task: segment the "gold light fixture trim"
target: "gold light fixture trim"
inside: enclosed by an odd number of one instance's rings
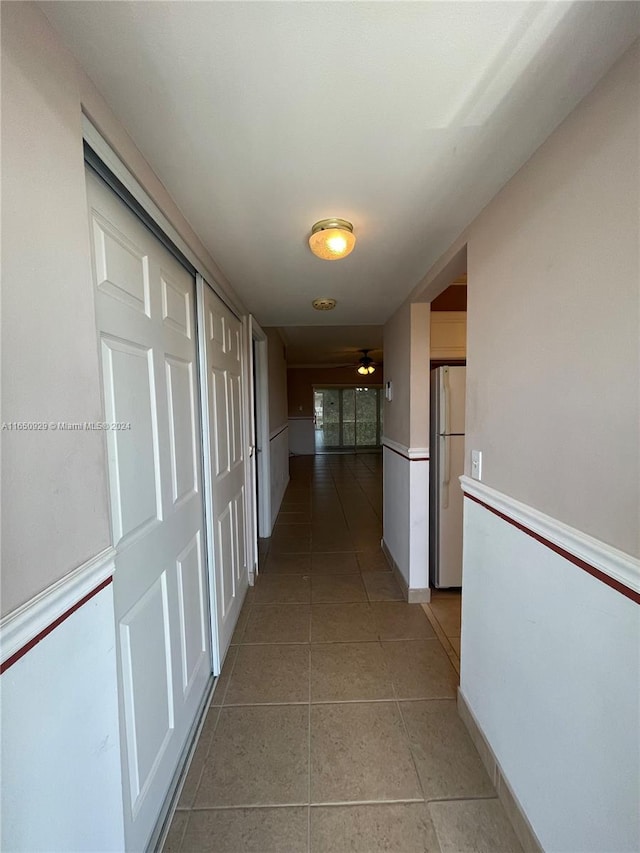
[[[313,225],[311,234],[309,238],[309,245],[311,250],[317,257],[327,260],[338,260],[344,258],[352,252],[356,242],[352,223],[338,218],[331,218],[318,221]]]
[[[333,310],[336,306],[336,300],[332,298],[317,298],[313,300],[312,305],[314,309],[321,311],[326,311]]]

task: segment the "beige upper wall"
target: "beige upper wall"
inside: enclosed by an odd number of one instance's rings
[[[102,420],[83,159],[79,87],[74,61],[60,46],[45,18],[33,7],[14,2],[1,5],[2,26],[2,421],[80,422]],[[103,432],[2,432],[2,614],[7,613],[109,545],[110,539],[106,479],[106,453]]]
[[[406,447],[427,447],[429,439],[429,341],[430,309],[428,303],[413,303],[405,302],[384,326],[384,382],[392,381],[393,397],[391,402],[384,400],[384,436]]]
[[[41,11],[31,3],[1,3],[2,37],[2,411],[2,421],[102,421],[84,172],[81,117],[83,109],[209,272],[212,280],[242,309],[242,305],[158,179],[95,88],[75,62]],[[2,614],[8,613],[110,545],[104,434],[97,432],[2,432]]]
[[[469,231],[468,264],[467,447],[483,451],[483,478],[488,484],[630,554],[640,553],[639,281],[639,51],[637,42],[481,214]]]
[[[284,343],[277,329],[270,327],[264,329],[268,342],[268,367],[269,389],[269,427],[271,433],[287,424],[288,418],[287,389],[287,372]]]

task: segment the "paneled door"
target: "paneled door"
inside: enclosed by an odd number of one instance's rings
[[[112,533],[117,553],[114,580],[115,615],[117,630],[126,837],[128,850],[145,850],[211,676],[210,625],[201,463],[202,451],[199,403],[194,278],[100,179],[87,169],[87,182],[97,322],[106,423],[119,426],[105,432],[108,456]]]
[[[219,672],[228,648],[248,586],[248,568],[246,531],[244,395],[243,378],[243,327],[241,322],[202,279],[198,284],[201,289],[202,321],[201,330],[206,378],[206,405],[209,440],[206,450],[213,519],[211,545],[214,585],[213,593],[215,616],[214,668]]]

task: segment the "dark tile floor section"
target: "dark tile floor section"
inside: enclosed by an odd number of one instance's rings
[[[477,753],[456,711],[457,674],[420,605],[407,605],[380,549],[382,526],[381,456],[369,454],[293,458],[291,478],[271,540],[260,542],[261,571],[256,586],[247,597],[164,847],[165,853],[242,852],[341,853],[345,851],[417,853],[519,853],[520,848]]]

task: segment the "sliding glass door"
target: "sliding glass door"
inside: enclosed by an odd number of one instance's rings
[[[345,388],[314,388],[316,452],[343,450],[351,450],[374,449],[379,447],[382,433],[382,388],[356,386]]]

